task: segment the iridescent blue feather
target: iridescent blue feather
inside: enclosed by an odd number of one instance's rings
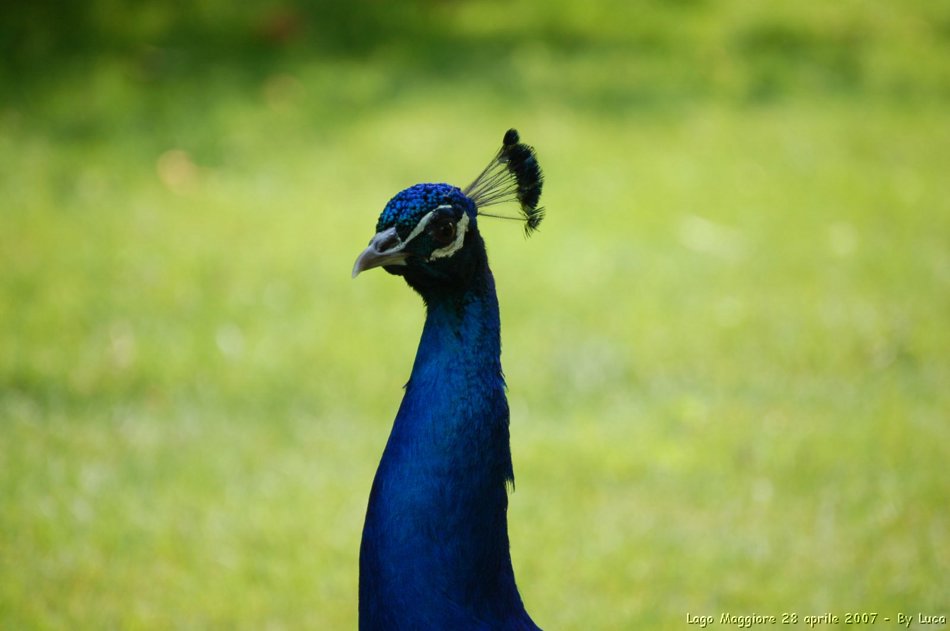
[[[360,551],[359,626],[362,631],[437,630],[538,630],[523,606],[512,567],[507,526],[508,486],[513,480],[509,433],[509,412],[500,358],[500,319],[494,281],[477,220],[484,206],[512,200],[520,204],[527,231],[535,230],[543,215],[538,207],[542,178],[533,150],[519,142],[517,132],[511,130],[494,162],[464,191],[447,184],[419,184],[402,191],[390,200],[379,218],[373,240],[357,260],[353,275],[375,266],[402,277],[424,298],[427,314],[412,371],[370,492]]]

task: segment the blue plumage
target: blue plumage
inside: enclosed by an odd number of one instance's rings
[[[392,198],[381,214],[376,227],[377,232],[394,225],[404,240],[426,212],[442,204],[457,205],[474,215],[476,210],[473,203],[456,187],[446,184],[418,184],[402,191]]]
[[[420,184],[400,192],[387,205],[379,219],[376,236],[355,263],[354,274],[376,266],[403,277],[424,299],[428,313],[412,370],[370,493],[360,553],[360,630],[441,629],[538,629],[526,612],[516,586],[510,558],[507,528],[507,484],[513,481],[509,436],[509,414],[500,360],[500,322],[494,282],[477,222],[481,207],[508,198],[521,203],[524,222],[533,230],[541,219],[537,204],[541,188],[541,173],[532,149],[518,142],[517,132],[510,130],[495,161],[466,191],[444,184]]]

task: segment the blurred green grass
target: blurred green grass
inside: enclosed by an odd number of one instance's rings
[[[531,241],[505,222],[483,223],[501,299],[517,488],[509,510],[514,561],[525,601],[536,620],[547,629],[679,628],[688,613],[946,612],[950,562],[950,482],[945,471],[950,449],[950,205],[945,194],[950,162],[950,5],[935,2],[814,4],[683,1],[672,3],[409,3],[401,14],[366,1],[344,10],[328,5],[122,5],[69,3],[74,30],[51,19],[52,3],[19,8],[21,21],[4,21],[0,97],[0,626],[7,628],[354,628],[359,535],[368,489],[411,363],[424,312],[416,296],[382,272],[350,282],[349,269],[390,195],[420,179],[467,184],[511,125],[537,147],[546,173],[547,222]]]

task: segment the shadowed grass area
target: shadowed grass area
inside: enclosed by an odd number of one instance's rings
[[[366,496],[419,339],[423,307],[402,282],[379,272],[350,281],[349,270],[391,194],[420,180],[465,184],[483,167],[510,125],[538,149],[546,175],[547,220],[530,241],[508,222],[482,222],[501,301],[517,488],[511,499],[510,524],[516,574],[531,615],[549,629],[681,628],[687,614],[899,612],[946,614],[950,544],[949,426],[950,204],[947,200],[950,14],[941,3],[749,6],[711,1],[587,6],[477,3],[413,4],[419,23],[370,13],[347,24],[393,24],[387,37],[321,46],[320,4],[291,11],[307,27],[284,43],[253,43],[261,7],[225,15],[211,4],[185,21],[207,46],[173,33],[176,22],[126,9],[141,33],[78,45],[74,57],[34,45],[5,66],[0,119],[0,586],[0,626],[12,628],[354,628],[356,620],[357,554]],[[111,33],[92,16],[89,33]]]

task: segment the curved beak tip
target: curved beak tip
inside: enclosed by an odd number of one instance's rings
[[[403,244],[392,245],[392,238],[395,234],[395,228],[391,228],[374,236],[369,245],[357,258],[352,269],[352,278],[356,278],[360,273],[369,269],[390,265],[404,265],[407,254],[403,250]]]
[[[352,278],[356,278],[361,272],[377,267],[383,263],[385,256],[378,252],[372,244],[364,250],[357,258],[352,269]]]

